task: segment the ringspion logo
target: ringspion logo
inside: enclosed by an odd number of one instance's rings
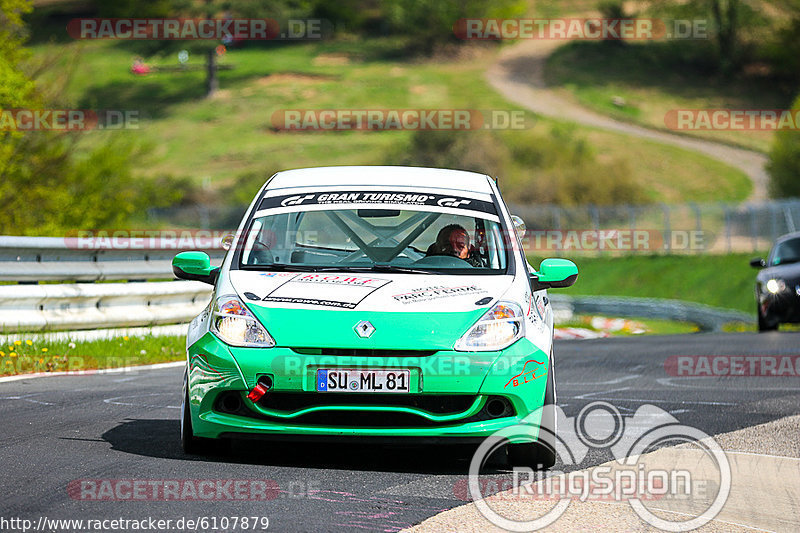
[[[568,418],[559,406],[548,405],[530,414],[521,423],[498,430],[484,440],[472,458],[466,483],[462,480],[454,486],[455,497],[463,499],[471,499],[479,512],[494,525],[509,531],[533,531],[549,526],[561,517],[573,501],[627,502],[638,516],[649,525],[667,531],[689,531],[706,524],[719,514],[729,495],[732,481],[731,466],[725,453],[716,441],[699,429],[681,424],[675,417],[657,406],[643,405],[630,417],[623,417],[619,410],[608,402],[596,401],[585,406],[576,417]],[[615,460],[592,468],[567,472],[552,470],[541,476],[526,466],[514,466],[512,479],[491,483],[479,475],[490,457],[509,443],[531,444],[537,441],[553,449],[564,468],[581,464],[592,449],[608,449]],[[505,501],[540,501],[555,501],[545,512],[527,514],[524,521],[510,513]],[[670,511],[670,504],[682,511],[666,517],[652,511]],[[539,422],[545,418],[554,420],[552,428]],[[657,502],[659,507],[648,506],[647,502]],[[531,506],[532,511],[542,508]]]

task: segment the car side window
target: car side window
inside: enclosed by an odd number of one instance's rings
[[[785,241],[777,245],[772,255],[772,259],[769,263],[773,266],[789,263],[800,262],[800,239],[794,239]]]

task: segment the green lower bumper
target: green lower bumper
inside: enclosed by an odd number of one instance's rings
[[[323,350],[301,352],[279,347],[264,349],[229,347],[209,332],[190,347],[188,353],[189,404],[195,436],[217,438],[224,434],[249,434],[266,436],[360,437],[480,438],[519,422],[543,404],[549,357],[525,338],[503,351],[468,353],[441,350],[420,356],[413,352],[395,353],[388,356],[322,355]],[[366,393],[357,394],[321,393],[316,391],[316,371],[322,368],[347,368],[408,369],[410,374],[410,393],[401,395]],[[269,375],[273,384],[268,394],[274,402],[251,402],[246,396],[261,375]],[[489,412],[489,402],[499,401],[508,407],[501,414]],[[235,410],[221,409],[222,395],[241,405]],[[537,424],[538,420],[526,419],[527,424]]]

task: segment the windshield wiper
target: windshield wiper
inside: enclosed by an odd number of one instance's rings
[[[434,270],[428,270],[410,267],[386,264],[374,264],[370,266],[346,266],[320,265],[273,263],[274,264],[254,265],[247,265],[245,268],[268,271],[290,271],[313,272],[375,272],[423,274],[441,274],[442,272]]]
[[[366,270],[370,271],[385,272],[411,273],[418,274],[441,274],[441,271],[423,269],[387,264],[374,264]]]
[[[243,268],[251,270],[266,271],[292,271],[311,272],[319,270],[319,268],[308,265],[296,264],[272,263],[273,264],[253,265],[243,265]]]

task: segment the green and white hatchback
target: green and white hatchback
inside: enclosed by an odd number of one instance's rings
[[[531,421],[555,432],[555,420],[531,419],[531,413],[556,402],[553,353],[553,316],[546,289],[571,285],[577,277],[577,266],[565,259],[546,259],[537,272],[529,266],[521,247],[522,220],[510,215],[494,180],[482,174],[452,170],[379,166],[311,168],[279,172],[267,181],[248,209],[220,267],[212,267],[205,252],[183,252],[172,260],[178,278],[203,281],[215,286],[210,304],[189,326],[181,427],[183,448],[189,453],[200,452],[214,439],[257,437],[266,439],[387,441],[478,442],[499,429]],[[552,465],[555,456],[541,440],[508,446],[517,463]]]

